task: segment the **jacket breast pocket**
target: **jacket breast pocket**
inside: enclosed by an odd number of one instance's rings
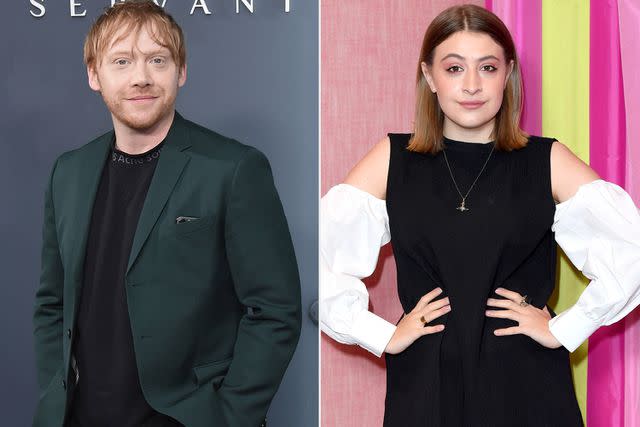
[[[229,357],[224,359],[196,366],[193,369],[198,387],[210,382],[215,389],[219,388],[224,378],[233,359],[233,357]]]
[[[216,214],[210,214],[212,215],[203,216],[196,219],[185,220],[182,222],[176,223],[176,217],[172,218],[172,222],[166,227],[161,230],[160,235],[163,238],[188,238],[196,236],[202,233],[206,233],[207,230],[211,228],[214,223],[216,218]]]

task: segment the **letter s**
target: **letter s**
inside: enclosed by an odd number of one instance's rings
[[[34,10],[36,9],[32,9],[31,8],[30,13],[33,17],[40,18],[44,16],[46,12],[44,4],[42,4],[46,0],[40,0],[42,3],[38,3],[38,1],[36,0],[30,0],[30,4],[34,7],[38,9],[38,11]]]

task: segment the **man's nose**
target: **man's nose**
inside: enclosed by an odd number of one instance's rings
[[[144,61],[138,61],[135,66],[133,72],[131,84],[135,86],[144,87],[152,84],[152,78],[148,68],[148,64]]]

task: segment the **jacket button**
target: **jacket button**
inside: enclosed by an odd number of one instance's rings
[[[64,390],[66,390],[66,381],[64,380],[62,380],[62,385]]]
[[[71,336],[71,329],[67,329],[66,334],[67,332],[67,336],[70,340]]]

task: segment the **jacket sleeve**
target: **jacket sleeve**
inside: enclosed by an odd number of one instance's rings
[[[225,219],[225,239],[227,256],[237,296],[247,311],[240,321],[232,362],[218,393],[228,426],[258,426],[264,418],[273,397],[277,390],[298,342],[301,326],[300,280],[293,246],[284,212],[274,184],[271,169],[267,158],[257,149],[249,147],[236,167],[228,197]]]
[[[549,321],[550,331],[568,351],[573,351],[602,325],[611,325],[624,317],[640,303],[640,216],[637,208],[629,195],[618,185],[599,179],[581,186],[573,197],[557,205],[552,229],[555,233],[555,239],[574,265],[591,281],[578,299],[577,303]]]
[[[62,345],[63,333],[63,296],[64,274],[59,249],[56,228],[53,198],[54,177],[59,158],[53,166],[45,192],[44,205],[44,218],[42,230],[41,267],[39,286],[36,293],[33,319],[36,363],[38,384],[41,392],[45,389],[54,376],[57,370],[62,368],[63,360],[63,349]]]
[[[381,247],[390,241],[390,235],[385,201],[377,198],[368,193],[348,184],[340,184],[331,188],[321,200],[320,214],[320,323],[322,331],[339,342],[347,344],[357,344],[379,357],[384,351],[395,330],[396,326],[368,310],[369,296],[362,279],[371,275],[375,269]]]

